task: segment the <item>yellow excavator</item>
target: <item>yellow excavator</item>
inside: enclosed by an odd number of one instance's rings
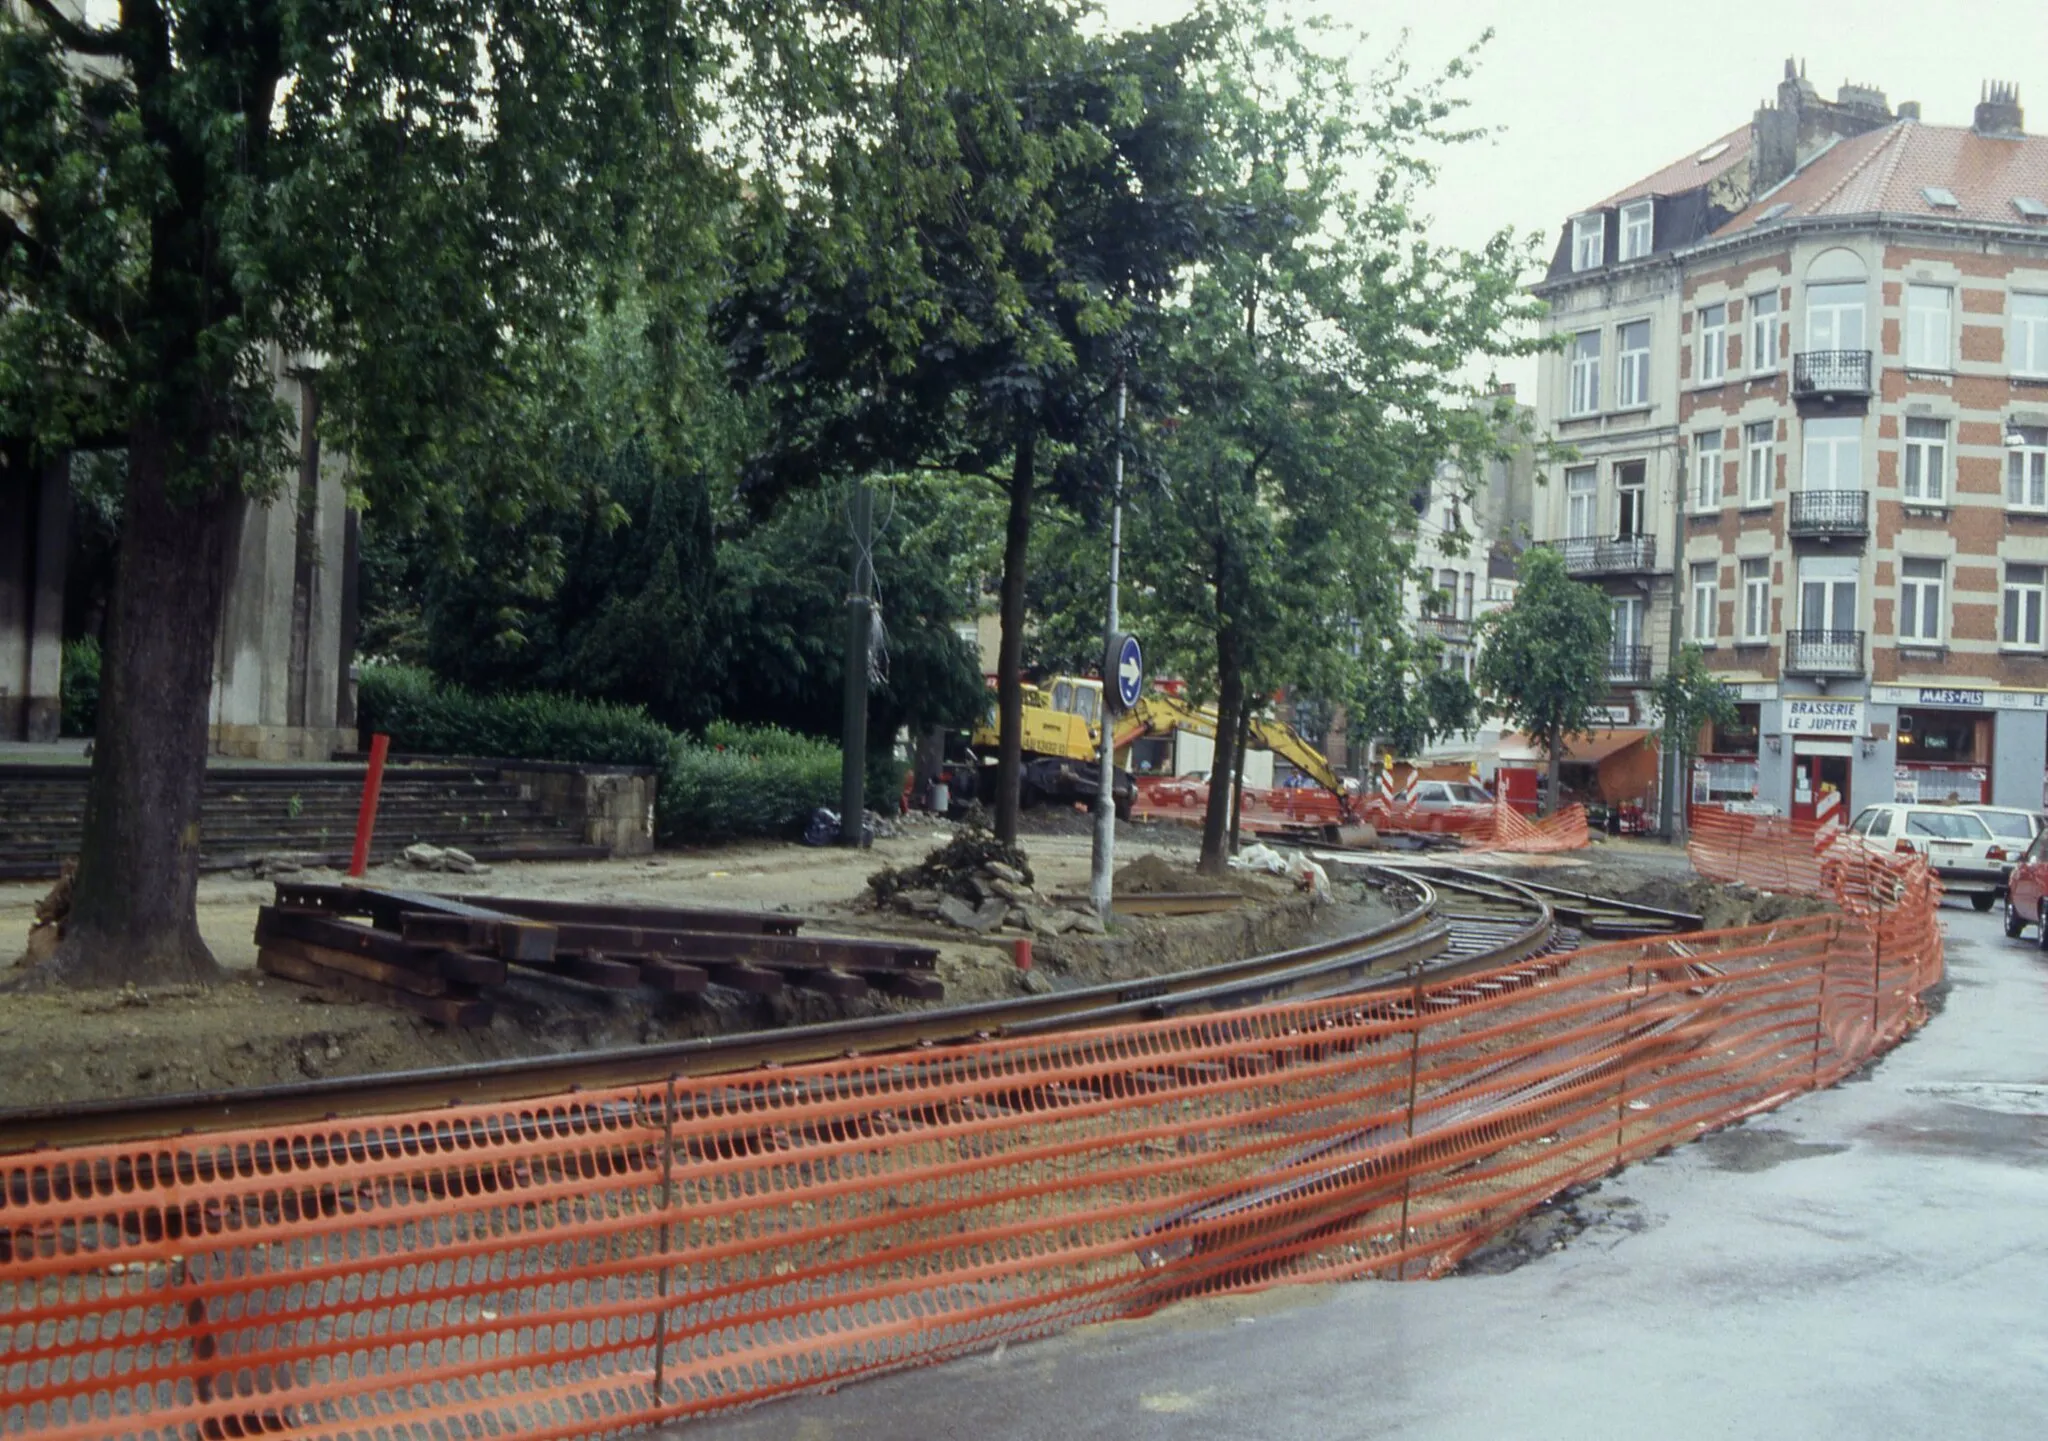
[[[1218,723],[1216,712],[1199,708],[1168,694],[1156,693],[1141,698],[1135,706],[1118,717],[1112,741],[1119,752],[1144,735],[1183,731],[1214,741]],[[1251,743],[1283,758],[1348,805],[1348,795],[1342,779],[1319,750],[1291,726],[1282,721],[1253,716],[1248,728]]]
[[[1043,801],[1092,803],[1097,795],[1099,750],[1103,709],[1102,682],[1098,679],[1059,675],[1040,685],[1023,686],[1021,744],[1024,760],[1020,781],[1021,803],[1026,807]],[[970,743],[981,756],[982,794],[993,795],[994,759],[1001,739],[993,696],[988,712],[972,733]],[[1136,793],[1129,772],[1118,766],[1112,781],[1116,812],[1127,819]]]

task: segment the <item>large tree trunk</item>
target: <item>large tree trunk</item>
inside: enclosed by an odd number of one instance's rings
[[[208,746],[207,724],[228,543],[236,510],[233,496],[215,496],[180,506],[167,496],[168,445],[161,433],[139,427],[130,439],[128,479],[102,672],[99,714],[79,863],[65,936],[53,956],[27,978],[78,986],[213,981],[220,970],[198,932],[196,909],[201,797]]]
[[[999,740],[995,816],[996,835],[1005,843],[1016,843],[1020,804],[1022,704],[1021,675],[1025,620],[1025,589],[1033,496],[1036,424],[1027,422],[1018,437],[1010,486],[1000,597],[1000,636],[998,666],[998,710]]]
[[[1540,811],[1540,816],[1547,817],[1557,810],[1559,801],[1561,734],[1554,726],[1546,735],[1546,746],[1548,781],[1547,792]]]
[[[1235,628],[1227,625],[1218,632],[1218,671],[1219,691],[1216,733],[1198,872],[1209,875],[1225,874],[1230,853],[1231,820],[1239,767],[1238,742],[1244,703],[1243,674]]]

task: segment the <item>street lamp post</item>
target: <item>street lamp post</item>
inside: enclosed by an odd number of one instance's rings
[[[1111,909],[1115,837],[1113,704],[1118,692],[1119,596],[1121,548],[1121,510],[1124,467],[1122,437],[1126,411],[1126,381],[1120,366],[1117,396],[1116,448],[1112,502],[1108,593],[1104,642],[1098,759],[1099,770],[1091,860],[1090,900],[1099,919],[1107,926]]]

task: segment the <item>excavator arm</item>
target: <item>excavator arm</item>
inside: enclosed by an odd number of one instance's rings
[[[1119,719],[1113,740],[1119,750],[1146,734],[1182,730],[1212,740],[1216,737],[1217,716],[1164,693],[1145,696]],[[1287,760],[1325,789],[1342,798],[1346,795],[1342,780],[1319,750],[1285,722],[1253,717],[1249,731],[1254,742]]]

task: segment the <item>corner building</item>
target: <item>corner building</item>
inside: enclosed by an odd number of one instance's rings
[[[1759,111],[1746,135],[1746,185],[1722,184],[1710,231],[1675,248],[1676,315],[1666,356],[1675,378],[1681,505],[1671,581],[1681,638],[1698,643],[1738,697],[1739,722],[1702,736],[1691,799],[1755,803],[1805,818],[1828,787],[1844,794],[1848,809],[1894,798],[2043,807],[2048,753],[2048,139],[2026,136],[2016,89],[1987,84],[1968,127],[1922,124],[1915,104],[1889,110],[1880,91],[1849,85],[1828,102],[1789,64],[1775,103]]]

